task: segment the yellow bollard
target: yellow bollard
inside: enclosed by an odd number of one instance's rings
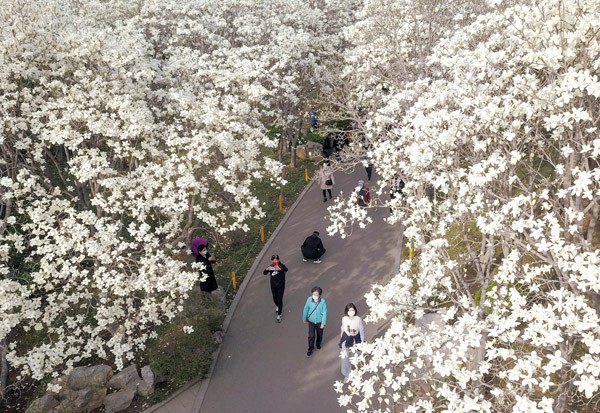
[[[413,247],[410,247],[409,254],[409,259],[411,260],[413,259],[414,251]]]
[[[279,210],[282,211],[283,211],[283,197],[281,193],[279,196]]]
[[[262,242],[265,242],[265,232],[264,225],[261,225],[260,230],[260,237]]]
[[[237,288],[237,284],[235,272],[232,271],[231,273],[232,281],[232,285],[234,290],[238,289]]]
[[[309,180],[309,172],[307,167],[305,167],[305,181],[308,182]]]

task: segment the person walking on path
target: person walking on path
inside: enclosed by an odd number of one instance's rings
[[[276,308],[276,321],[281,323],[281,319],[283,304],[283,297],[285,289],[285,278],[288,268],[282,263],[280,261],[279,255],[275,254],[271,256],[271,265],[264,269],[263,274],[265,275],[270,274],[270,283],[272,295]]]
[[[358,316],[358,312],[355,305],[352,303],[348,303],[345,307],[344,313],[345,315],[342,319],[340,340],[339,345],[341,349],[341,372],[344,377],[344,383],[348,383],[351,370],[350,355],[350,351],[354,344],[365,341],[365,328],[363,320]]]
[[[333,170],[330,165],[330,161],[326,160],[323,164],[317,175],[317,179],[323,194],[323,202],[327,202],[327,193],[330,200],[332,197],[332,189],[335,184],[335,179],[333,174]]]
[[[400,176],[396,175],[392,180],[390,186],[390,201],[392,201],[398,197],[404,197],[404,193],[403,191],[405,184],[404,180]],[[390,214],[391,212],[392,214],[393,210],[390,206]]]
[[[309,259],[313,259],[315,264],[321,263],[321,257],[326,251],[323,245],[322,241],[319,237],[319,232],[314,230],[313,234],[305,239],[301,247],[301,250],[304,263]]]
[[[196,257],[196,262],[200,262],[205,266],[201,271],[201,276],[205,280],[200,282],[200,287],[201,291],[207,292],[211,292],[218,289],[218,287],[212,264],[216,262],[216,258],[209,253],[207,249],[207,245],[200,245],[198,248],[199,253]]]
[[[372,163],[368,163],[366,167],[365,165],[365,170],[367,174],[368,181],[372,181],[371,180],[374,164]]]
[[[369,189],[365,184],[364,180],[359,180],[357,185],[354,190],[354,195],[356,200],[355,203],[362,207],[368,206],[371,199]]]
[[[323,330],[327,321],[327,303],[326,299],[322,297],[322,289],[316,285],[311,291],[311,296],[309,296],[304,307],[303,314],[303,322],[308,324],[308,345],[307,356],[310,357],[315,347],[321,349],[323,334]]]
[[[334,148],[334,138],[332,134],[328,133],[324,139],[322,146],[323,150],[323,157],[327,159],[330,157],[333,152]]]

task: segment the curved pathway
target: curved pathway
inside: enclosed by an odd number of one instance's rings
[[[382,220],[389,215],[386,207],[368,211],[374,222],[363,230],[355,226],[352,235],[345,239],[327,236],[326,207],[332,204],[322,202],[321,190],[313,183],[304,192],[267,243],[250,272],[232,308],[233,313],[226,321],[226,333],[209,379],[194,384],[158,409],[151,409],[156,412],[230,413],[305,412],[345,412],[337,403],[337,396],[333,387],[334,382],[341,379],[338,342],[341,319],[346,302],[355,302],[361,315],[367,310],[364,297],[373,283],[382,283],[388,280],[399,260],[401,235],[401,225],[390,226]],[[323,295],[328,301],[329,314],[321,350],[316,350],[311,357],[307,357],[307,327],[301,320],[302,309],[311,289],[315,284],[323,288]],[[262,275],[262,271],[268,264],[273,253],[279,254],[282,262],[288,266],[282,323],[276,323],[268,277]],[[303,262],[299,248],[303,241],[314,230],[319,230],[327,251],[320,264]],[[336,173],[335,197],[341,190],[346,194],[350,193],[359,179],[367,179],[364,169],[360,168],[350,174]],[[377,326],[367,324],[367,341],[379,332]],[[377,186],[375,173],[374,182],[368,182],[370,188]]]

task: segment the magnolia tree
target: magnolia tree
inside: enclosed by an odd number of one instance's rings
[[[437,411],[536,412],[597,411],[600,391],[600,265],[598,221],[600,190],[600,135],[598,131],[600,107],[600,2],[589,0],[543,1],[493,2],[489,11],[442,38],[423,62],[422,76],[395,82],[403,88],[392,89],[361,120],[362,131],[372,143],[372,158],[382,178],[379,195],[387,194],[386,181],[401,173],[407,178],[404,196],[385,202],[394,209],[389,222],[403,222],[407,243],[416,249],[415,258],[404,262],[387,285],[375,285],[367,297],[371,321],[388,320],[387,331],[358,346],[348,387],[337,384],[340,404],[359,411]],[[333,207],[330,233],[345,233],[348,223],[369,218],[364,210],[341,203]],[[354,25],[348,32],[349,38],[364,38],[373,27],[373,43],[381,42],[385,28],[374,23]],[[374,70],[366,79],[374,84],[392,83]],[[348,66],[355,73],[371,70],[353,59]],[[357,41],[357,54],[367,45]],[[356,101],[363,92],[357,88]]]
[[[174,317],[182,308],[182,303],[199,275],[180,252],[195,227],[202,224],[222,233],[245,227],[246,220],[262,216],[262,208],[252,191],[252,184],[261,179],[280,185],[282,165],[263,154],[278,143],[267,135],[267,124],[282,118],[279,107],[282,89],[294,85],[295,78],[287,78],[294,68],[293,50],[295,43],[327,45],[329,33],[318,39],[320,29],[307,19],[300,2],[212,1],[197,0],[76,2],[55,0],[43,2],[8,2],[0,11],[0,103],[2,107],[0,179],[0,342],[4,385],[9,361],[13,368],[36,379],[56,374],[93,355],[115,361],[118,369],[155,335],[153,327]],[[282,59],[283,49],[292,57]]]

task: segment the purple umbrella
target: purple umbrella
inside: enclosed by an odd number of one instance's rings
[[[195,258],[199,253],[199,247],[202,246],[208,246],[208,240],[204,238],[193,238],[191,241],[191,249],[194,256]]]

